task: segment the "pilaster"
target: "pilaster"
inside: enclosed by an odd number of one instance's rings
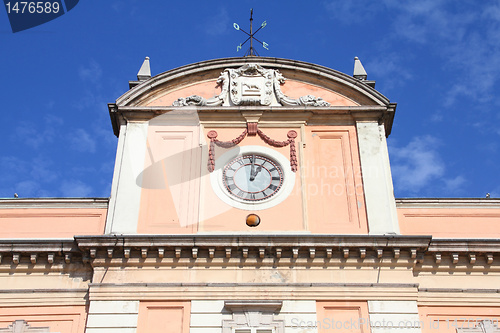
[[[89,312],[87,322],[86,333],[111,333],[115,332],[126,333],[134,333],[137,331],[137,327],[139,307],[139,301],[94,301],[96,300],[90,302]]]
[[[126,125],[122,125],[120,131],[117,155],[108,215],[106,223],[106,234],[133,234],[137,233],[137,227],[140,203],[142,179],[141,175],[144,168],[147,136],[148,122],[142,121],[129,121]]]
[[[358,138],[362,175],[366,204],[369,229],[369,233],[374,235],[387,234],[400,234],[395,201],[386,139],[384,126],[374,121],[357,121],[356,125],[358,133]]]
[[[417,303],[416,301],[368,301],[369,316],[370,320],[371,332],[374,333],[389,332],[387,333],[395,332],[420,333],[422,324],[419,317]]]

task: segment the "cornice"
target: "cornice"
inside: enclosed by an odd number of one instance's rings
[[[169,299],[173,300],[220,299],[241,301],[246,300],[273,300],[300,299],[309,300],[313,299],[320,300],[342,299],[349,300],[416,300],[418,296],[418,285],[414,284],[395,283],[262,283],[141,283],[89,283],[89,300],[128,300],[137,299],[146,300]],[[265,294],[261,291],[265,287]]]
[[[0,199],[0,209],[19,208],[17,209],[34,208],[108,208],[109,198],[11,198],[7,199]]]
[[[94,265],[123,265],[123,259],[128,259],[131,265],[142,265],[157,264],[159,259],[167,265],[174,263],[181,264],[210,264],[217,266],[223,264],[236,265],[245,260],[249,265],[258,264],[294,263],[307,266],[311,265],[324,264],[325,260],[333,265],[343,264],[384,265],[416,266],[437,265],[477,265],[483,268],[494,264],[500,257],[500,240],[494,239],[469,240],[457,239],[434,239],[430,236],[404,236],[340,235],[173,235],[166,236],[135,235],[125,236],[75,237],[78,247],[93,261]]]
[[[64,306],[87,305],[88,288],[82,288],[44,289],[0,289],[0,303],[4,306]]]
[[[78,249],[77,245],[73,239],[0,239],[0,265],[9,262],[14,265],[27,264],[46,264],[55,266],[69,264],[83,261],[82,252]]]
[[[480,208],[495,208],[500,209],[500,199],[496,198],[396,198],[396,204],[397,208],[471,208],[475,209]]]
[[[103,260],[119,259],[116,263],[108,262],[112,265],[120,264],[122,258],[129,259],[132,265],[137,264],[137,260],[157,259],[164,260],[166,265],[170,264],[172,260],[182,261],[187,264],[194,260],[201,264],[210,262],[214,265],[218,265],[222,262],[236,264],[241,260],[271,264],[276,260],[289,261],[294,261],[298,264],[309,265],[326,260],[364,260],[373,263],[374,259],[381,260],[385,258],[409,258],[415,260],[419,252],[426,251],[431,237],[397,236],[371,236],[367,235],[351,236],[316,235],[242,235],[238,236],[230,235],[183,235],[159,236],[135,235],[126,236],[75,237],[80,249],[89,256],[95,265],[103,265]],[[147,261],[140,264],[148,265]]]
[[[479,266],[484,265],[492,265],[497,258],[497,262],[500,254],[500,239],[433,239],[430,243],[426,254],[432,257],[430,259],[433,265],[465,265],[475,265]]]
[[[290,107],[284,106],[229,106],[225,107],[199,106],[178,107],[172,106],[167,107],[119,106],[115,104],[108,104],[109,111],[113,126],[114,134],[118,137],[120,125],[124,122],[129,122],[134,121],[143,122],[151,120],[156,117],[174,111],[180,111],[189,108],[197,112],[201,121],[208,122],[212,119],[220,124],[222,119],[225,126],[234,126],[245,122],[244,114],[248,112],[257,112],[262,113],[259,123],[265,126],[266,121],[273,122],[278,116],[281,124],[292,122],[309,123],[327,123],[332,120],[346,118],[352,121],[379,121],[385,124],[386,135],[390,134],[392,123],[394,116],[395,104],[390,104],[390,107],[373,105],[353,106],[332,106],[328,107],[294,106]]]
[[[222,264],[239,265],[243,261],[249,265],[264,264],[294,263],[307,266],[329,263],[333,265],[348,264],[371,266],[382,265],[431,267],[442,266],[443,269],[461,269],[465,267],[477,266],[483,269],[497,269],[500,262],[500,239],[434,239],[430,236],[368,235],[286,235],[251,234],[253,235],[129,235],[77,236],[73,239],[51,240],[18,239],[14,240],[0,240],[0,263],[10,263],[17,265],[24,262],[33,264],[41,262],[51,264],[57,263],[88,262],[98,266],[120,266],[188,264],[207,264],[217,266]]]

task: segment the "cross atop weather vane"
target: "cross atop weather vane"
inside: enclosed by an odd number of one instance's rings
[[[253,42],[254,38],[257,42],[261,43],[264,49],[269,50],[268,47],[269,46],[266,42],[262,42],[253,36],[268,24],[264,21],[258,29],[254,32],[253,31],[253,9],[251,9],[250,22],[250,33],[248,33],[242,29],[240,27],[237,23],[233,23],[233,27],[237,30],[241,31],[247,35],[248,35],[248,38],[242,43],[237,46],[237,51],[239,51],[246,42],[250,40],[250,46],[249,50],[245,53],[245,56],[259,56],[259,55],[253,46]]]

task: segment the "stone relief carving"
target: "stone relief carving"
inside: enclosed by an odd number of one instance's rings
[[[237,69],[226,68],[218,78],[217,83],[222,86],[220,95],[207,99],[197,95],[193,95],[185,98],[180,98],[172,104],[175,106],[226,106],[255,105],[270,106],[274,105],[293,106],[313,106],[317,107],[326,106],[330,106],[330,104],[321,98],[310,95],[303,96],[297,99],[290,98],[281,91],[281,85],[285,83],[285,79],[279,71],[274,69],[266,69],[257,64],[247,64]]]
[[[0,328],[0,333],[49,333],[50,331],[51,330],[47,327],[37,328],[31,328],[27,323],[25,320],[15,320],[13,323],[6,328]]]
[[[284,320],[276,318],[275,315],[281,309],[282,303],[281,301],[277,302],[231,302],[225,301],[225,308],[231,312],[232,312],[232,320],[223,320],[222,327],[222,333],[231,333],[240,331],[247,331],[244,329],[255,328],[257,332],[261,331],[266,332],[284,333]]]
[[[227,73],[223,72],[219,77],[217,81],[217,84],[222,86],[221,91],[219,95],[209,99],[206,99],[200,96],[196,95],[192,95],[185,98],[180,98],[173,102],[173,106],[219,106],[223,105],[224,101],[226,98],[229,85],[229,81],[227,77]]]

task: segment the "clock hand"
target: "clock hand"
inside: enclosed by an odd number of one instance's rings
[[[256,173],[255,175],[255,155],[252,155],[252,159],[250,176],[250,181],[254,181]]]
[[[262,167],[260,164],[255,171],[254,176],[253,174],[254,178],[255,180],[255,178],[260,171],[262,171]]]

